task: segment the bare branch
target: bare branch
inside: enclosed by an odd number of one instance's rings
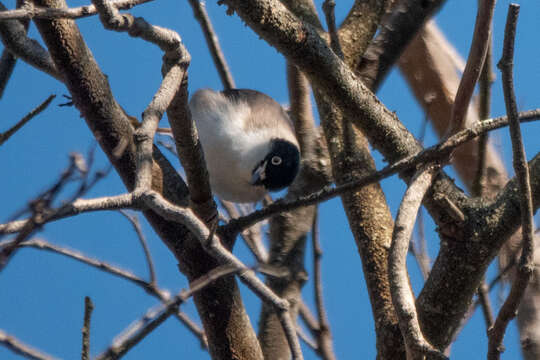
[[[58,209],[54,210],[45,220],[47,222],[55,221],[60,219],[77,215],[83,213],[96,211],[125,209],[129,208],[136,209],[140,209],[139,205],[133,199],[132,194],[123,194],[121,195],[89,199],[78,199],[71,203],[64,205]],[[24,225],[31,219],[27,219],[23,220],[19,220],[0,225],[0,234],[14,233],[22,231]]]
[[[36,360],[52,360],[57,359],[53,357],[36,350],[20,341],[19,340],[0,329],[0,344],[4,346],[10,350],[14,353],[25,357],[29,359]]]
[[[217,35],[215,32],[207,12],[206,7],[204,2],[199,0],[188,0],[193,10],[195,18],[199,23],[202,29],[211,55],[223,85],[224,89],[232,89],[236,87],[235,83],[219,43]]]
[[[330,42],[332,49],[337,56],[343,60],[344,56],[340,43],[340,41],[336,27],[335,20],[335,15],[334,10],[336,5],[335,0],[325,0],[322,6],[326,19],[328,30],[330,37]]]
[[[313,249],[314,277],[315,301],[317,309],[319,328],[317,334],[317,351],[324,360],[335,360],[336,358],[333,349],[332,337],[323,298],[322,277],[321,265],[322,251],[319,240],[318,217],[318,212],[317,210],[314,216],[311,236]]]
[[[157,309],[151,309],[139,320],[133,323],[118,336],[110,347],[103,353],[96,357],[96,360],[100,360],[119,359],[178,310],[178,307],[197,292],[203,289],[211,283],[220,278],[231,274],[239,270],[235,266],[223,265],[212,270],[207,274],[192,282],[188,291],[182,291],[169,301],[162,305]]]
[[[294,124],[295,135],[298,140],[303,158],[311,158],[314,154],[315,136],[316,132],[311,104],[310,93],[310,87],[309,82],[304,74],[293,64],[289,62],[287,64],[287,81],[290,103],[290,108],[289,113]]]
[[[484,318],[486,325],[487,330],[492,326],[494,321],[493,310],[489,296],[489,291],[485,279],[483,279],[478,289],[478,302],[481,306]]]
[[[168,301],[170,296],[168,292],[157,287],[157,284],[148,282],[126,270],[120,268],[100,260],[91,258],[75,250],[70,249],[57,246],[41,239],[34,238],[30,240],[22,242],[18,247],[30,247],[51,252],[62,255],[98,269],[123,279],[129,281],[145,290],[149,294],[164,302]],[[184,313],[180,309],[174,314],[201,342],[203,349],[207,347],[204,333],[199,326]]]
[[[29,64],[50,75],[63,83],[62,77],[58,72],[54,63],[49,53],[35,40],[28,38],[26,34],[26,28],[22,23],[16,20],[8,20],[4,21],[0,21],[0,38],[6,48],[14,55],[20,58]],[[0,2],[0,16],[8,9]],[[15,11],[22,11],[20,10],[12,10]]]
[[[449,126],[452,109],[465,65],[465,62],[446,38],[434,21],[428,21],[424,27],[407,48],[399,59],[399,66],[417,100],[422,106],[439,137],[443,138]],[[472,189],[478,164],[477,156],[478,140],[473,140],[462,145],[453,152],[452,163],[456,170],[468,189]],[[495,148],[488,144],[488,149],[485,166],[489,171],[485,180],[485,195],[490,194],[489,199],[493,198],[504,186],[509,179],[503,163]],[[478,109],[475,102],[471,102],[466,113],[466,128],[480,120],[486,119],[488,117],[479,117]]]
[[[508,296],[501,308],[494,325],[489,332],[488,360],[500,359],[500,354],[503,350],[502,342],[508,322],[515,317],[516,312],[534,271],[534,259],[533,210],[529,170],[523,145],[519,122],[513,82],[513,68],[514,46],[517,22],[520,6],[516,4],[509,4],[502,57],[498,65],[502,72],[503,88],[507,111],[510,121],[510,131],[512,143],[514,169],[517,177],[520,194],[520,205],[522,232],[522,251],[515,278]]]
[[[8,10],[6,9],[0,12],[0,22],[11,19],[31,19],[35,18],[40,19],[54,19],[65,18],[74,19],[86,17],[94,15],[98,13],[94,5],[89,5],[72,8],[46,8],[37,6],[33,6],[32,2],[27,2],[24,7],[16,10]],[[114,7],[119,10],[124,10],[133,8],[135,6],[152,1],[153,0],[117,0],[111,2]]]
[[[245,266],[242,262],[223,246],[220,240],[217,236],[211,236],[211,231],[202,221],[197,218],[192,210],[179,207],[169,203],[154,191],[147,191],[140,195],[143,201],[154,211],[163,217],[169,220],[181,223],[187,227],[191,232],[201,243],[204,248],[220,263],[234,266],[239,271],[238,275],[241,281],[245,283],[254,293],[264,301],[273,305],[277,313],[292,352],[293,359],[301,359],[303,358],[293,322],[291,318],[289,310],[290,306],[287,300],[280,298],[259,279],[252,270]]]
[[[456,94],[452,111],[450,123],[447,132],[447,136],[451,135],[464,128],[465,124],[465,116],[477,81],[480,75],[484,62],[491,37],[491,31],[493,14],[496,0],[481,0],[479,4],[474,31],[468,58],[462,78]]]
[[[197,215],[207,222],[216,221],[218,216],[217,212],[217,208],[212,195],[206,163],[201,143],[199,139],[197,130],[188,107],[188,102],[187,75],[183,79],[167,111],[167,115],[175,142],[177,153],[186,175],[186,179],[189,187],[189,194],[190,204],[194,209]],[[231,244],[235,241],[231,239]]]
[[[427,354],[437,359],[446,359],[444,355],[427,342],[421,331],[416,310],[414,295],[410,287],[406,264],[406,259],[409,247],[409,243],[419,207],[426,192],[429,188],[438,169],[437,167],[428,166],[417,171],[412,179],[400,205],[395,223],[392,243],[389,255],[389,273],[392,301],[398,315],[400,328],[405,341],[408,360],[423,359]]]
[[[0,271],[5,268],[18,249],[18,245],[25,240],[36,230],[48,221],[50,216],[55,215],[49,211],[51,204],[65,184],[72,180],[72,177],[78,168],[77,161],[78,155],[71,154],[70,158],[70,162],[66,170],[64,170],[57,181],[48,189],[31,202],[28,209],[32,213],[31,217],[22,224],[22,227],[13,241],[5,242],[0,247]],[[25,208],[24,214],[27,210]]]
[[[3,48],[2,55],[0,59],[0,98],[2,98],[5,88],[12,74],[15,67],[17,61],[17,57],[12,54],[7,48]],[[26,0],[16,0],[16,6],[18,9],[26,4]],[[21,20],[26,32],[27,32],[30,24],[30,20]]]
[[[490,36],[484,64],[481,71],[479,81],[479,101],[478,113],[480,119],[484,119],[489,118],[491,110],[491,86],[494,81],[494,76],[492,68],[492,36]],[[478,140],[478,157],[476,173],[471,187],[474,195],[478,196],[482,196],[485,185],[486,168],[488,145],[488,134],[482,134]],[[482,0],[478,0],[479,5]]]
[[[90,328],[91,316],[94,306],[89,296],[85,296],[85,301],[84,322],[82,330],[82,347],[81,360],[90,360]]]
[[[391,15],[386,19],[382,25],[379,33],[366,50],[358,66],[358,72],[364,83],[370,88],[376,91],[409,42],[413,39],[415,35],[429,18],[432,15],[441,7],[445,0],[431,0],[420,2],[413,0],[400,0],[393,6]]]
[[[267,263],[268,259],[268,251],[262,242],[261,223],[258,223],[240,232],[240,235],[257,260],[258,264],[263,264]],[[236,204],[225,200],[220,200],[220,204],[226,211],[229,216],[229,220],[232,218],[238,218],[241,216]]]
[[[130,222],[134,229],[140,242],[144,252],[147,263],[149,273],[150,277],[150,284],[156,284],[156,279],[155,268],[153,262],[152,257],[149,250],[146,239],[142,230],[139,219],[136,215],[132,215],[128,213],[124,210],[119,210],[120,213]]]
[[[300,341],[301,340],[307,345],[315,351],[318,351],[318,347],[317,343],[313,339],[308,336],[301,327],[297,326],[297,333],[299,337]]]
[[[0,133],[0,146],[6,141],[23,126],[29,121],[37,115],[46,109],[48,106],[56,96],[54,94],[49,96],[46,100],[37,107],[31,111],[26,115],[16,124],[8,130],[6,132]]]

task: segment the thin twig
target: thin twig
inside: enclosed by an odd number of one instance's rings
[[[264,245],[262,241],[262,235],[259,222],[251,227],[244,230],[240,233],[240,235],[256,259],[259,264],[266,264],[269,256],[268,251]],[[241,216],[239,211],[235,203],[229,202],[224,200],[220,200],[220,204],[226,211],[229,216],[229,219],[233,218],[237,218]]]
[[[29,237],[36,230],[48,222],[51,216],[54,216],[55,211],[51,212],[49,207],[65,184],[72,180],[73,176],[77,169],[77,156],[73,154],[70,157],[70,162],[66,170],[64,170],[57,181],[48,189],[41,194],[34,200],[30,204],[29,208],[32,214],[30,218],[23,221],[21,228],[14,240],[3,244],[0,248],[0,271],[5,268],[18,249],[18,245]],[[26,208],[24,212],[28,210]]]
[[[519,124],[517,107],[514,90],[513,79],[513,69],[514,45],[517,22],[520,6],[516,4],[509,4],[503,48],[503,54],[498,65],[502,74],[503,89],[507,113],[510,119],[510,132],[512,143],[514,169],[517,177],[520,194],[520,207],[522,227],[522,251],[515,277],[509,294],[500,310],[494,325],[489,332],[488,360],[500,359],[500,355],[504,350],[502,342],[507,325],[515,316],[519,305],[534,271],[534,259],[533,208],[529,172]]]
[[[332,337],[323,298],[323,285],[321,265],[322,251],[319,240],[318,215],[318,210],[316,210],[313,221],[311,238],[312,237],[314,273],[314,280],[315,300],[317,311],[319,326],[319,330],[317,333],[317,351],[324,360],[335,360],[336,358],[333,350]]]
[[[474,32],[468,58],[462,78],[456,94],[446,137],[455,133],[464,128],[465,124],[466,115],[472,95],[482,69],[491,37],[492,20],[496,0],[483,0],[479,3]]]
[[[104,352],[95,358],[99,360],[119,359],[178,310],[178,307],[197,292],[221,277],[226,276],[238,271],[236,267],[228,265],[223,265],[212,270],[208,273],[190,283],[190,289],[186,291],[182,291],[166,303],[162,305],[157,309],[151,309],[139,320],[133,323],[118,336],[110,347]]]
[[[149,250],[147,242],[141,227],[139,219],[136,215],[132,215],[128,213],[124,210],[119,210],[120,213],[130,222],[134,229],[140,242],[144,252],[147,263],[149,273],[150,277],[150,284],[155,284],[157,283],[155,269],[153,262],[152,257]]]
[[[11,19],[30,19],[34,18],[41,19],[55,19],[60,18],[75,19],[92,16],[98,13],[94,5],[89,5],[72,8],[46,8],[34,6],[32,2],[26,2],[23,8],[15,10],[5,10],[0,13],[0,21]],[[119,10],[125,10],[130,9],[138,5],[153,1],[151,0],[118,0],[116,1],[111,1],[112,6]]]
[[[82,330],[82,349],[81,360],[90,360],[90,328],[91,316],[94,306],[89,296],[85,296],[85,301],[84,322]]]
[[[8,334],[0,329],[0,345],[2,345],[10,350],[14,353],[22,356],[29,359],[36,360],[52,360],[57,359],[42,352],[35,349],[23,343],[14,337]]]
[[[493,325],[494,319],[493,310],[489,296],[488,286],[487,286],[485,278],[481,281],[477,291],[478,298],[478,302],[481,306],[486,326],[487,330]]]
[[[392,299],[399,321],[399,325],[406,344],[407,359],[423,359],[427,354],[436,359],[446,359],[446,356],[427,342],[420,329],[414,298],[409,282],[406,265],[406,259],[409,247],[409,243],[418,210],[425,194],[429,188],[437,171],[437,167],[429,166],[417,171],[409,184],[399,208],[395,223],[389,255],[389,277]]]
[[[298,311],[300,316],[310,331],[315,337],[318,332],[319,330],[319,324],[317,320],[314,315],[309,308],[302,299],[300,299],[298,305]]]
[[[37,115],[46,109],[48,106],[57,95],[51,95],[43,102],[37,107],[31,111],[12,127],[8,130],[6,132],[0,133],[0,146],[6,141],[21,128],[29,121]]]
[[[344,55],[340,43],[335,21],[335,14],[334,10],[336,4],[334,0],[325,0],[322,6],[328,28],[328,30],[330,37],[330,41],[331,47],[334,52],[340,59],[344,59]]]
[[[223,85],[224,89],[232,89],[236,87],[235,83],[219,43],[219,40],[213,27],[207,12],[204,2],[197,0],[188,0],[193,10],[195,18],[199,23],[202,29],[211,55]]]
[[[478,110],[479,118],[482,119],[489,118],[491,111],[491,86],[494,81],[494,76],[492,68],[492,41],[490,37],[485,60],[479,80],[479,106]],[[486,178],[486,170],[488,135],[487,133],[481,135],[478,140],[478,162],[475,177],[472,186],[472,191],[474,196],[483,196]]]
[[[75,250],[61,247],[40,239],[35,238],[30,240],[22,242],[18,247],[30,247],[62,255],[98,269],[123,279],[129,281],[145,290],[149,294],[155,297],[164,303],[169,300],[170,296],[168,292],[157,287],[157,284],[151,283],[135,275],[128,271],[112,265],[106,262],[96,259],[91,258]],[[203,330],[181,310],[179,310],[174,314],[200,341],[203,348],[207,347],[206,342],[206,338]]]
[[[300,341],[301,340],[307,345],[315,351],[317,352],[318,351],[318,347],[317,343],[313,339],[308,336],[301,327],[297,326],[297,333],[299,337]]]
[[[488,286],[488,291],[491,292],[497,284],[503,280],[506,276],[513,268],[516,264],[516,260],[514,256],[504,268],[499,270],[499,272],[496,277],[491,280]]]
[[[131,209],[142,209],[138,203],[134,202],[132,194],[128,193],[115,196],[111,196],[89,199],[78,199],[73,202],[60,207],[59,209],[54,209],[52,212],[44,221],[49,222],[76,215],[88,212],[108,210]],[[0,234],[16,233],[21,231],[26,223],[32,219],[24,219],[10,222],[0,225]]]

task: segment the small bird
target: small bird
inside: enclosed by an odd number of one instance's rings
[[[292,124],[283,108],[272,98],[258,91],[245,89],[234,89],[218,92],[208,89],[197,90],[192,97],[189,104],[192,117],[196,124],[208,168],[211,186],[214,193],[224,200],[242,203],[260,201],[268,191],[276,191],[291,185],[299,170],[300,156],[298,143],[295,137]]]

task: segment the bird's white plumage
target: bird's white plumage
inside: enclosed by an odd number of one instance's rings
[[[206,89],[196,91],[190,102],[190,110],[199,132],[199,137],[204,150],[212,188],[215,193],[226,200],[237,202],[254,202],[260,200],[267,191],[263,186],[254,186],[250,184],[253,170],[270,150],[269,140],[275,138],[285,139],[297,145],[290,123],[280,123],[289,120],[285,117],[265,113],[265,107],[255,113],[252,107],[245,101],[233,101],[221,93]],[[269,109],[272,113],[277,109]]]

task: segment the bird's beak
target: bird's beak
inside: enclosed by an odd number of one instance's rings
[[[253,172],[252,177],[250,183],[252,185],[262,185],[262,181],[264,181],[266,176],[265,171],[267,163],[267,161],[265,161],[257,167]]]

